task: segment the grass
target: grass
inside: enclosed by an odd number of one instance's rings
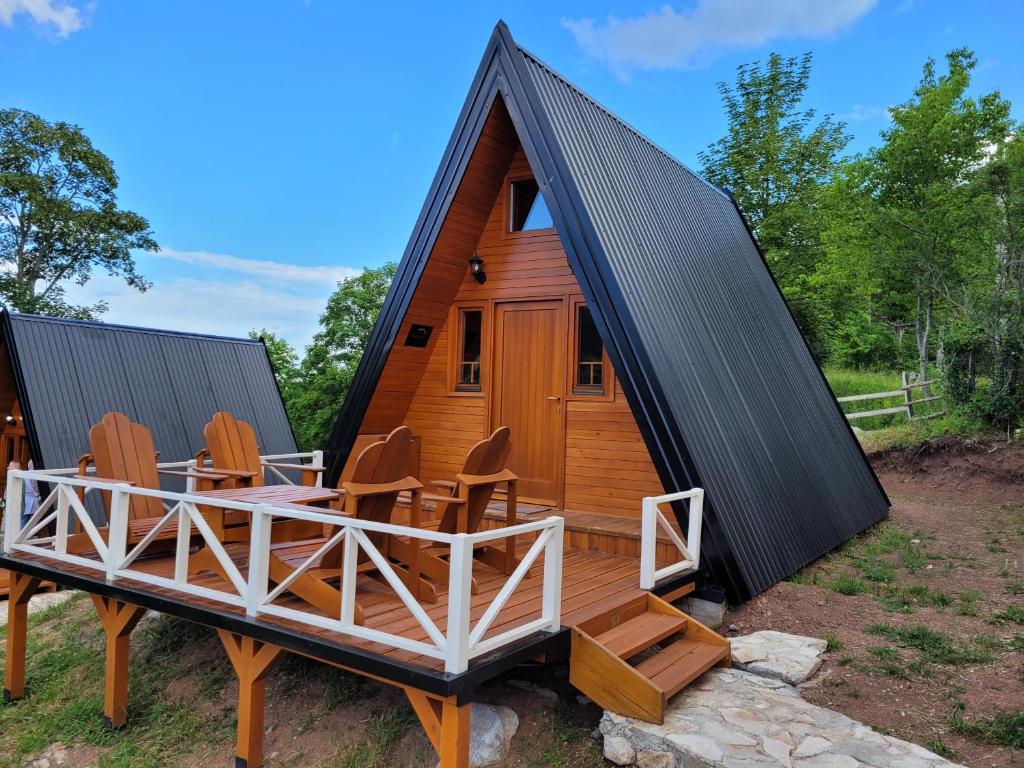
[[[869,591],[868,585],[862,580],[841,573],[826,584],[828,588],[843,595],[852,596],[858,595]]]
[[[335,755],[319,764],[318,768],[388,768],[396,763],[398,741],[416,725],[415,715],[407,705],[372,711],[368,720],[365,737],[361,742],[344,747]]]
[[[965,705],[961,702],[957,702],[951,720],[953,731],[982,742],[1020,749],[1024,748],[1024,710],[1000,710],[990,716],[976,717],[966,721],[963,716]]]
[[[826,645],[826,651],[829,652],[840,650],[844,647],[844,643],[839,639],[836,633],[832,632],[825,635]]]
[[[973,664],[987,664],[992,662],[994,657],[986,642],[975,642],[970,645],[956,645],[950,636],[920,624],[899,627],[877,623],[869,626],[866,630],[869,634],[884,637],[903,648],[915,649],[921,652],[921,661],[946,665]]]
[[[1024,625],[1024,608],[1016,606],[1010,606],[1005,609],[993,614],[992,623],[1000,625],[1010,622],[1020,625]]]

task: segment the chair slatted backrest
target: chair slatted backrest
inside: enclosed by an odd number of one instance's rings
[[[255,431],[251,425],[244,421],[236,419],[230,412],[222,411],[214,414],[211,420],[204,428],[204,436],[211,460],[213,468],[238,471],[252,472],[251,486],[264,486],[263,468],[260,459],[259,446]]]
[[[350,482],[354,484],[384,484],[396,482],[407,477],[409,462],[414,448],[411,430],[405,425],[392,431],[385,440],[375,442],[363,449],[356,461]],[[356,501],[355,514],[358,519],[384,523],[390,522],[399,495],[397,491],[362,496]],[[334,567],[340,564],[341,547],[324,554],[323,567]],[[387,534],[367,533],[368,537],[379,550],[382,546]],[[366,553],[360,552],[360,563],[367,559]]]
[[[131,421],[125,414],[118,412],[109,412],[89,431],[89,440],[97,476],[101,478],[130,482],[136,487],[158,490],[160,486],[157,464],[157,455],[150,430],[146,426]],[[130,504],[129,517],[133,519],[163,516],[164,512],[160,499],[132,495]],[[109,505],[109,493],[103,494]]]
[[[490,437],[475,444],[468,453],[460,474],[467,475],[485,476],[498,473],[505,469],[511,449],[510,430],[506,425],[495,430]],[[475,532],[478,528],[496,487],[500,481],[471,487],[468,492],[467,507],[467,533]],[[449,503],[438,526],[438,531],[445,533],[456,533],[458,525],[458,507]]]

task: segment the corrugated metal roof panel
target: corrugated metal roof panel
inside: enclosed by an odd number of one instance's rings
[[[74,467],[79,456],[89,451],[87,431],[108,411],[119,410],[151,429],[162,462],[190,460],[204,445],[202,429],[216,410],[228,410],[254,425],[265,453],[295,453],[296,445],[263,344],[255,341],[8,313],[4,312],[5,340],[30,436],[34,459],[40,468]]]

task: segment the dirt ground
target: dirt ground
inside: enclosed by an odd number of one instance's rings
[[[914,741],[970,766],[1024,766],[1024,643],[1024,446],[943,440],[913,450],[881,453],[870,458],[893,504],[889,521],[729,614],[732,635],[770,629],[828,638],[832,649],[819,676],[802,693],[808,700],[837,710],[891,734]]]

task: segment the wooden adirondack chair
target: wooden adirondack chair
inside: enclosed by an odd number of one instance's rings
[[[345,515],[360,519],[384,523],[390,522],[400,493],[411,493],[410,526],[418,526],[421,507],[422,485],[414,478],[405,474],[413,447],[411,430],[404,426],[396,429],[384,440],[369,445],[358,456],[351,480],[343,483]],[[288,590],[329,615],[335,615],[340,605],[340,590],[328,582],[340,578],[344,548],[340,543],[323,554],[318,562],[295,577],[295,570],[325,539],[272,545],[268,570],[270,581],[279,584],[291,578]],[[396,557],[397,539],[391,535],[374,532],[366,535],[384,557],[391,559],[396,573],[413,595],[431,602],[436,602],[436,587],[419,575],[419,548],[403,547],[406,557]],[[357,572],[373,575],[377,569],[366,553],[360,550]],[[362,624],[363,614],[361,605],[356,601],[356,622]]]
[[[471,448],[455,481],[433,481],[434,486],[447,490],[447,494],[423,494],[423,500],[434,502],[442,512],[435,529],[447,533],[472,533],[479,529],[485,512],[498,485],[507,483],[506,514],[506,526],[513,526],[517,520],[517,476],[506,467],[511,448],[511,430],[505,425],[495,430],[491,436],[477,443]],[[489,544],[478,547],[474,553],[475,558],[505,573],[511,573],[519,563],[515,553],[515,537],[505,539],[504,547]],[[422,572],[433,580],[448,583],[448,564],[444,557],[446,548],[428,544],[422,548],[419,565]],[[409,557],[404,551],[399,551],[400,556]]]
[[[235,479],[239,486],[264,486],[264,468],[269,466],[281,470],[295,470],[301,472],[301,484],[311,486],[316,484],[317,475],[325,469],[309,465],[262,462],[255,431],[251,425],[244,421],[236,419],[230,412],[221,411],[214,414],[204,428],[206,447],[196,454],[197,470],[205,471],[206,460],[210,458],[213,472],[227,475]]]
[[[214,486],[228,479],[226,475],[158,469],[157,462],[159,453],[155,450],[150,430],[144,425],[132,422],[124,413],[109,412],[89,430],[90,453],[79,458],[79,477],[113,483],[127,483],[134,486],[156,490],[160,488],[160,475],[189,478]],[[129,500],[128,543],[134,543],[142,539],[166,513],[159,498],[132,495]],[[157,539],[173,538],[176,534],[176,524],[171,524],[157,535]],[[211,528],[223,530],[224,520],[211,520]],[[105,503],[109,510],[110,492],[103,492]],[[90,463],[95,467],[95,474],[87,474]]]

